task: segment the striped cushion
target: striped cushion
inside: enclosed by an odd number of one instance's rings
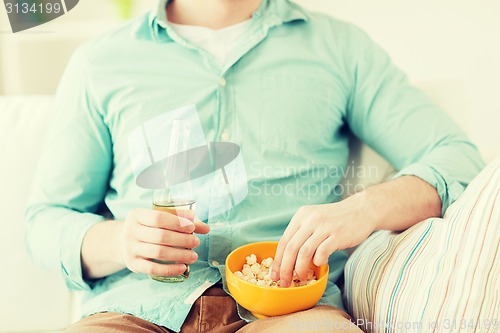
[[[349,311],[363,330],[367,332],[500,332],[500,158],[497,158],[476,177],[463,194],[447,211],[444,218],[431,218],[401,233],[382,231],[375,233],[354,252],[346,265],[345,276],[345,302]]]

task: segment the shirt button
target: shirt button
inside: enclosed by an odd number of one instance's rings
[[[212,261],[212,266],[219,266],[219,262],[215,261]]]
[[[225,130],[224,130],[221,136],[221,138],[223,141],[227,141],[231,138],[230,137],[229,131]]]
[[[221,79],[220,77],[219,84],[223,87],[225,87],[227,83],[227,81],[222,77]]]

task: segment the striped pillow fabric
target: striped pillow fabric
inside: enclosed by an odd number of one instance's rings
[[[376,232],[355,251],[346,264],[345,273],[345,300],[346,306],[360,328],[367,332],[500,332],[500,158],[497,158],[476,177],[463,194],[447,211],[444,218],[430,218],[401,233],[382,231]]]

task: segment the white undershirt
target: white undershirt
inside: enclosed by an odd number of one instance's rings
[[[226,64],[230,55],[238,45],[241,40],[242,35],[245,33],[251,22],[251,18],[240,23],[226,27],[222,29],[214,30],[206,27],[185,25],[170,23],[173,29],[178,35],[196,46],[205,50],[214,56],[222,65]]]

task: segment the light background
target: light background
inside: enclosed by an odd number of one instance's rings
[[[397,0],[296,0],[300,4],[315,10],[325,12],[360,26],[388,51],[395,63],[408,73],[413,82],[433,80],[456,80],[464,85],[468,104],[466,108],[467,130],[484,154],[490,157],[500,154],[497,147],[500,139],[500,102],[498,98],[500,92],[500,0],[423,0],[417,1]],[[110,0],[81,0],[77,7],[61,18],[25,33],[11,34],[5,10],[0,7],[0,94],[52,94],[70,55],[81,42],[101,33],[119,23],[117,11]],[[137,0],[134,6],[134,15],[138,15],[152,6],[153,0]]]
[[[464,108],[467,119],[463,124],[488,160],[500,155],[500,103],[497,98],[500,94],[500,19],[500,0],[422,0],[418,1],[398,0],[296,0],[307,7],[328,13],[361,26],[390,53],[394,61],[407,72],[414,82],[430,81],[461,86],[455,91],[463,92],[468,103]],[[24,228],[20,221],[25,203],[17,198],[26,198],[37,154],[27,154],[20,163],[10,165],[18,156],[20,150],[33,146],[32,141],[41,136],[44,128],[38,117],[28,118],[31,110],[41,112],[40,105],[49,107],[46,98],[23,99],[19,119],[25,120],[3,126],[4,142],[0,160],[3,167],[0,180],[6,200],[0,200],[4,207],[0,209],[4,214],[0,246],[0,260],[3,264],[0,288],[0,332],[54,332],[55,328],[65,327],[79,317],[78,295],[67,293],[58,275],[35,268],[25,254],[22,243]],[[52,22],[24,33],[11,34],[6,14],[0,0],[0,95],[52,94],[71,54],[78,45],[120,23],[113,1],[125,0],[80,0],[80,4],[66,15]],[[153,0],[135,0],[134,16],[149,9]],[[452,102],[446,101],[455,109],[465,98],[452,93]],[[12,118],[0,105],[0,116],[4,110],[8,120]]]

